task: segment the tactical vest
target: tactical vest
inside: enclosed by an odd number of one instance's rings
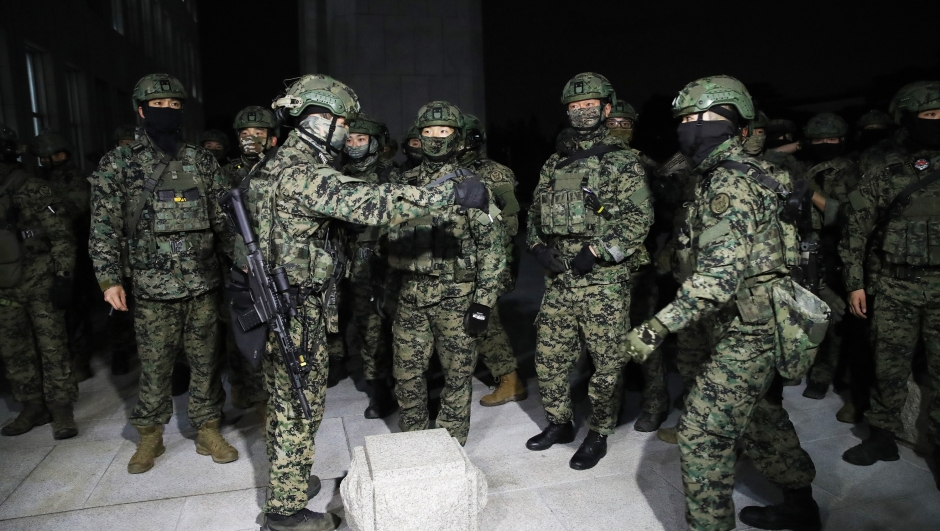
[[[604,217],[596,215],[593,211],[585,206],[583,187],[597,192],[599,188],[595,176],[596,172],[583,165],[570,165],[554,173],[549,190],[541,193],[541,230],[546,235],[589,237],[605,233],[606,226],[610,223]],[[605,201],[603,197],[599,197],[602,203],[608,206],[612,222],[620,217],[619,206]],[[648,188],[644,187],[639,191],[649,194]],[[636,199],[638,205],[643,199]],[[631,202],[636,198],[631,197]]]
[[[915,266],[940,266],[940,182],[935,182],[925,188],[914,192],[906,204],[889,214],[890,218],[885,229],[881,247],[885,261],[891,264]],[[892,153],[885,159],[888,166],[888,179],[901,185],[892,187],[897,190],[922,178],[932,171],[940,171],[940,168],[929,167],[923,171],[915,171],[914,166],[918,161],[902,159],[899,155]]]
[[[389,228],[389,264],[396,269],[434,276],[441,276],[452,279],[456,283],[475,282],[477,266],[476,261],[477,249],[470,230],[470,216],[477,216],[477,221],[486,224],[490,223],[488,214],[475,210],[465,213],[458,212],[457,207],[452,207],[443,213],[416,219]]]

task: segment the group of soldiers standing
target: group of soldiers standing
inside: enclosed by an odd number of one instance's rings
[[[770,119],[756,108],[745,86],[727,75],[696,79],[672,103],[681,152],[661,165],[630,146],[638,115],[603,75],[582,72],[566,83],[560,100],[569,121],[541,172],[522,235],[513,171],[485,157],[485,125],[447,101],[425,104],[402,140],[403,165],[391,160],[398,150],[384,123],[362,111],[353,89],[325,75],[306,75],[293,82],[269,107],[245,107],[234,119],[239,155],[228,160],[229,135],[207,130],[196,146],[178,140],[187,95],[179,80],[162,73],[141,78],[131,96],[140,127],[124,130],[88,180],[70,163],[71,150],[60,134],[45,132],[32,142],[40,176],[20,165],[14,131],[0,129],[0,332],[4,369],[23,410],[1,433],[11,437],[52,421],[55,439],[78,435],[72,411],[79,381],[88,377],[88,307],[102,298],[134,331],[141,368],[138,403],[129,418],[140,438],[127,472],[146,473],[164,452],[163,427],[171,418],[174,370],[182,363],[189,368],[188,420],[197,431],[196,452],[224,464],[240,457],[222,435],[223,371],[228,363],[232,406],[264,411],[271,476],[264,523],[269,530],[335,530],[339,517],[306,509],[320,482],[311,472],[316,434],[324,413],[326,389],[345,377],[346,326],[353,324],[371,394],[365,418],[383,418],[398,410],[401,431],[443,427],[463,445],[470,431],[471,379],[479,358],[498,383],[480,404],[494,407],[528,397],[499,311],[499,298],[514,289],[517,236],[544,272],[546,289],[537,318],[536,374],[547,425],[525,444],[533,452],[576,440],[569,375],[585,349],[591,362],[587,433],[569,463],[574,470],[592,469],[607,453],[607,439],[617,428],[626,364],[639,363],[643,377],[643,411],[633,427],[679,446],[690,530],[734,529],[734,464],[741,449],[784,494],[783,504],[742,509],[741,522],[762,529],[821,529],[811,485],[816,471],[783,407],[782,387],[809,372],[804,396],[818,400],[846,372],[854,396],[836,416],[845,422],[869,421],[871,435],[843,455],[847,462],[861,466],[899,459],[896,438],[917,342],[922,340],[935,397],[940,390],[940,82],[920,82],[900,89],[887,114],[873,110],[860,121],[851,153],[847,123],[828,112],[808,121],[798,143],[793,122]],[[247,243],[237,235],[218,200],[231,190],[241,190],[263,260],[286,276],[289,311],[285,333],[303,355],[306,371],[299,390],[271,332],[258,358],[245,351],[238,309],[246,294],[235,279],[249,268]],[[662,346],[673,333],[684,389],[678,426],[661,428],[670,410]],[[429,412],[427,374],[435,351],[445,378],[438,413]],[[929,409],[931,438],[940,442],[940,400]],[[874,371],[857,361],[870,348]],[[126,371],[126,356],[115,356],[115,371]],[[809,317],[809,306],[825,310],[816,322]],[[311,413],[305,416],[296,392],[302,393]]]

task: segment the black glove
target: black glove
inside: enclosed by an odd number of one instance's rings
[[[466,333],[472,337],[479,337],[486,331],[491,313],[491,308],[485,306],[477,303],[472,303],[468,309],[464,319],[464,326]]]
[[[559,274],[564,272],[568,269],[564,262],[559,259],[560,251],[542,244],[536,244],[530,251],[535,257],[541,266],[552,273]]]
[[[465,209],[475,209],[488,211],[489,205],[489,191],[477,178],[470,178],[454,184],[455,198],[455,204]]]
[[[73,292],[72,285],[72,278],[65,276],[55,275],[49,295],[51,304],[57,309],[62,310],[68,309],[72,301]]]
[[[601,215],[606,220],[610,221],[612,217],[609,211],[606,210],[595,193],[590,189],[582,187],[582,190],[585,192],[584,199],[585,206],[598,215]]]
[[[371,306],[373,310],[381,319],[386,320],[389,316],[385,313],[384,308],[386,297],[386,291],[383,285],[374,285],[372,288],[372,294],[370,300]]]
[[[590,249],[589,245],[585,244],[579,252],[571,262],[571,266],[577,275],[584,275],[590,273],[596,264],[597,258]]]

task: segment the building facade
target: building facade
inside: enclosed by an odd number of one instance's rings
[[[148,73],[163,72],[176,76],[183,82],[189,95],[186,105],[183,137],[193,141],[204,125],[196,0],[12,0],[0,2],[0,122],[15,130],[22,141],[27,141],[44,129],[50,128],[67,134],[75,149],[74,162],[87,170],[95,168],[98,157],[114,146],[113,131],[119,125],[137,123],[130,97],[133,87],[140,78]]]

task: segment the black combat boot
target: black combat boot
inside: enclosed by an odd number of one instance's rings
[[[266,513],[266,522],[265,529],[269,531],[331,531],[336,529],[340,523],[340,518],[332,513],[316,513],[305,508],[289,516],[285,516],[272,513]]]
[[[16,436],[24,434],[28,432],[34,427],[47,424],[52,421],[52,417],[42,398],[38,399],[28,400],[23,403],[23,408],[14,421],[3,427],[0,433],[5,436]]]
[[[740,519],[743,524],[760,529],[775,530],[810,531],[818,531],[822,529],[818,506],[812,496],[812,486],[784,491],[784,500],[782,504],[764,507],[753,506],[744,508],[740,512]]]
[[[566,444],[574,441],[575,432],[571,421],[565,423],[559,424],[550,423],[541,433],[529,439],[526,444],[527,448],[534,451],[540,451],[545,450],[556,444]]]
[[[829,387],[828,383],[816,382],[810,379],[808,381],[803,393],[804,397],[816,400],[824,398]]]
[[[311,475],[311,476],[308,480],[308,487],[307,491],[308,501],[314,499],[320,491],[322,486],[321,481],[319,477],[315,475]]]
[[[856,446],[849,449],[843,453],[842,459],[851,464],[859,466],[869,466],[879,461],[895,461],[900,458],[897,443],[896,445],[894,434],[886,430],[872,426],[871,425],[869,437]]]
[[[331,359],[329,363],[327,385],[328,388],[332,388],[348,377],[348,369],[347,371],[345,360],[336,360],[335,362]]]
[[[364,412],[364,417],[368,419],[375,419],[384,418],[396,411],[399,407],[397,399],[391,390],[391,387],[386,379],[369,380],[373,388],[373,392],[368,406]]]
[[[634,424],[634,429],[639,432],[652,432],[658,430],[661,425],[668,417],[668,412],[657,413],[647,412],[643,412]]]
[[[73,405],[70,401],[59,402],[48,406],[52,416],[53,434],[54,439],[59,440],[71,438],[78,435],[78,429],[74,420]]]
[[[588,434],[577,451],[570,460],[570,468],[577,470],[584,470],[592,468],[606,455],[607,449],[607,435],[603,435],[591,429]]]

